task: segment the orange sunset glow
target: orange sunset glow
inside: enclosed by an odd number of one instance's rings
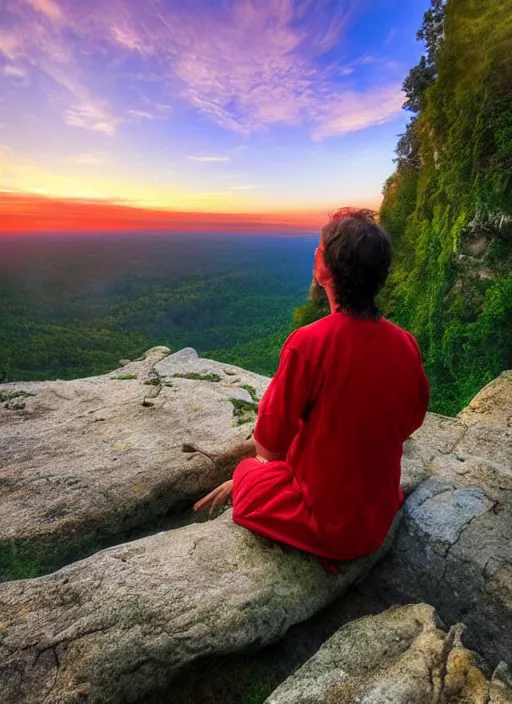
[[[34,195],[6,193],[0,193],[0,232],[8,233],[27,232],[79,232],[157,230],[198,231],[259,231],[270,228],[286,231],[317,230],[325,221],[327,213],[318,211],[261,213],[239,213],[191,212],[137,208],[108,202],[57,199]]]
[[[405,126],[403,79],[420,52],[413,35],[425,8],[423,0],[406,10],[395,0],[384,7],[373,1],[367,7],[354,1],[228,0],[224,3],[161,1],[156,2],[44,0],[5,0],[0,6],[0,232],[144,230],[158,229],[201,230],[316,230],[330,212],[343,205],[378,208],[385,179],[392,172],[395,137]]]

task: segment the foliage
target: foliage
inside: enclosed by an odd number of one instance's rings
[[[173,377],[178,378],[194,380],[200,380],[214,382],[221,382],[221,377],[216,374],[203,374],[192,372],[187,373],[177,373],[173,374]]]
[[[4,391],[0,393],[0,402],[8,401],[17,398],[23,398],[33,396],[34,394],[28,392],[22,391]]]
[[[421,27],[417,34],[417,38],[424,41],[427,52],[426,62],[430,66],[434,65],[444,37],[444,27],[446,6],[447,0],[432,0],[430,9],[425,13],[423,22]]]
[[[419,143],[417,135],[417,118],[413,117],[407,126],[405,132],[399,136],[399,140],[395,150],[397,157],[394,161],[397,162],[397,169],[401,170],[407,167],[418,170],[421,165]],[[385,187],[386,188],[388,182],[386,182]]]
[[[6,580],[15,580],[33,578],[40,576],[43,571],[38,563],[32,556],[28,557],[18,554],[17,551],[8,546],[0,545],[0,582]]]
[[[512,91],[512,0],[433,0],[417,37],[425,41],[427,52],[405,81],[406,109],[415,113],[397,145],[396,172],[385,182],[379,219],[391,236],[395,255],[387,285],[378,298],[382,313],[413,333],[420,343],[431,386],[431,410],[450,415],[458,413],[483,386],[512,364]],[[305,325],[329,313],[325,296],[317,295],[295,312],[295,325]]]
[[[160,378],[159,377],[155,377],[144,381],[144,385],[154,386],[156,387],[161,386],[162,383]]]
[[[266,376],[272,376],[277,369],[280,352],[286,338],[292,331],[292,326],[288,323],[291,316],[291,310],[287,310],[288,318],[275,332],[244,342],[237,342],[229,349],[210,349],[204,352],[205,357],[238,366]]]
[[[433,84],[437,76],[437,57],[443,43],[446,5],[446,0],[432,0],[432,7],[425,13],[422,25],[416,37],[425,41],[428,56],[422,56],[417,66],[413,67],[404,81],[403,88],[406,98],[403,108],[415,114],[407,126],[405,133],[400,136],[396,149],[397,159],[397,170],[408,168],[419,169],[421,165],[420,147],[418,135],[418,123],[417,114],[425,108],[425,102],[428,88]]]
[[[259,403],[260,399],[258,398],[256,390],[253,386],[247,384],[245,385],[240,386],[248,392],[252,399],[255,403]]]
[[[302,306],[295,309],[294,314],[294,322],[296,327],[302,327],[308,325],[329,314],[330,310],[328,300],[322,288],[318,287],[310,298],[308,302]]]
[[[282,681],[283,675],[276,666],[279,660],[276,646],[270,646],[259,652],[257,659],[252,652],[244,653],[227,656],[203,658],[186,668],[172,684],[168,695],[158,695],[147,704],[206,704],[263,704]]]
[[[0,238],[0,381],[66,379],[102,374],[119,367],[119,359],[138,359],[142,352],[156,345],[166,345],[175,351],[191,345],[202,355],[268,375],[276,371],[281,346],[291,329],[290,320],[292,311],[304,298],[309,281],[314,244],[311,237],[232,236],[228,238],[172,235],[42,237],[21,236]]]
[[[407,98],[404,104],[405,108],[413,112],[418,113],[424,106],[424,96],[427,90],[433,83],[435,76],[435,66],[428,64],[426,58],[422,56],[419,64],[410,71],[403,85],[403,90]]]
[[[422,65],[431,66],[437,78],[422,93],[422,107],[410,127],[418,146],[421,166],[399,156],[396,173],[386,183],[380,218],[394,240],[395,260],[381,303],[385,313],[416,336],[421,345],[432,388],[432,410],[452,415],[466,405],[479,389],[512,363],[512,96],[509,89],[512,82],[512,0],[451,0],[445,5],[435,0],[419,36],[427,41],[428,56]],[[471,245],[480,241],[488,246],[475,256]]]
[[[239,426],[254,421],[257,415],[258,406],[256,402],[249,402],[241,399],[231,398],[230,400],[234,409],[233,414],[235,418],[234,426],[235,425]]]

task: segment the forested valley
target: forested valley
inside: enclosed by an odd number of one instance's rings
[[[382,313],[418,338],[432,390],[431,410],[448,415],[457,414],[483,386],[512,365],[512,0],[433,0],[418,34],[426,52],[404,81],[405,105],[411,118],[396,147],[396,168],[385,184],[379,218],[393,239],[394,259],[390,277],[379,298]],[[175,349],[191,345],[201,354],[269,375],[276,371],[281,344],[293,328],[313,321],[329,312],[324,295],[305,302],[317,237],[157,235],[142,235],[2,237],[0,241],[0,381],[70,378],[102,373],[117,366],[120,358],[135,358],[151,346],[162,344]]]
[[[236,364],[270,376],[275,372],[281,345],[292,328],[292,311],[306,296],[311,275],[313,253],[316,242],[315,237],[219,236],[179,235],[169,233],[128,235],[4,236],[0,239],[0,381],[69,379],[104,373],[117,367],[121,358],[136,358],[153,345],[165,345],[176,351],[186,346],[194,347],[200,354]]]

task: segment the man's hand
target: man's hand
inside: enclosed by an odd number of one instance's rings
[[[219,486],[196,503],[193,508],[194,511],[199,511],[211,502],[211,505],[209,513],[209,518],[217,507],[225,503],[231,497],[233,486],[233,480],[228,480]]]

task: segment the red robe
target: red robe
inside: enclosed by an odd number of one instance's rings
[[[254,437],[268,452],[285,454],[286,460],[263,463],[254,458],[244,459],[236,468],[233,477],[233,518],[235,522],[259,534],[329,560],[347,560],[370,554],[380,547],[403,500],[400,481],[403,442],[422,424],[429,402],[429,385],[422,364],[419,348],[413,336],[383,318],[377,321],[361,320],[342,313],[334,313],[289,335],[282,350],[278,369],[260,403]]]

